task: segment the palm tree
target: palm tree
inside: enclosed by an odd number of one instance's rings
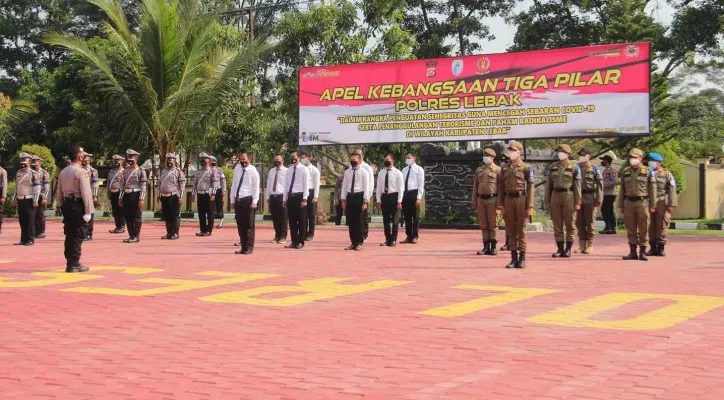
[[[5,145],[13,139],[11,125],[19,123],[32,114],[37,114],[38,110],[36,104],[30,101],[18,99],[12,99],[0,92],[0,150],[5,150]]]
[[[141,0],[138,29],[131,29],[120,0],[88,0],[106,14],[108,20],[104,28],[108,46],[104,47],[65,33],[52,33],[45,36],[46,43],[66,48],[74,55],[87,63],[94,83],[94,87],[103,97],[122,138],[148,138],[161,155],[174,151],[201,135],[210,127],[218,124],[220,114],[233,98],[243,95],[242,82],[254,72],[264,46],[257,42],[249,42],[236,49],[226,47],[214,38],[214,31],[218,26],[216,14],[205,11],[201,0]]]

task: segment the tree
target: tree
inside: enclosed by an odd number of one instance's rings
[[[36,105],[32,102],[27,100],[13,100],[0,92],[0,151],[4,150],[9,141],[13,139],[12,126],[21,122],[29,116],[38,112]]]
[[[44,39],[47,43],[67,49],[86,63],[96,92],[102,94],[115,125],[124,138],[144,137],[159,154],[175,151],[219,123],[221,113],[235,97],[240,96],[240,80],[252,74],[264,49],[264,45],[252,41],[236,49],[227,48],[212,40],[218,17],[215,13],[204,11],[200,0],[181,0],[177,2],[162,0],[142,0],[138,33],[131,28],[119,0],[91,0],[90,2],[102,10],[108,20],[104,27],[105,34],[111,45],[111,51],[107,51],[74,35],[63,33],[51,33]]]

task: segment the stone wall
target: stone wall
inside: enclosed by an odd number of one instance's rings
[[[425,211],[426,221],[437,223],[446,222],[465,223],[473,221],[471,217],[476,214],[471,207],[472,198],[473,176],[475,171],[482,163],[483,149],[475,149],[470,151],[454,150],[439,145],[425,144],[420,151],[421,164],[425,171]],[[536,180],[537,185],[545,180],[544,172],[549,164],[555,160],[555,152],[531,149],[526,149],[525,160],[535,168]],[[538,212],[544,209],[543,200],[544,188],[542,184],[536,187],[535,201]],[[493,148],[498,156],[495,161],[499,165],[505,160],[502,156],[505,144],[497,142],[486,146]]]

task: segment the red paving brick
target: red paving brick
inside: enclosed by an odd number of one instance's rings
[[[0,282],[3,337],[0,346],[0,399],[70,398],[77,399],[491,399],[724,399],[724,307],[719,307],[664,329],[626,330],[536,323],[527,319],[598,296],[616,292],[709,296],[724,296],[722,238],[674,237],[665,258],[653,258],[647,263],[620,260],[627,249],[624,235],[598,236],[593,256],[574,255],[570,260],[552,259],[553,241],[549,234],[531,234],[527,270],[506,270],[507,252],[495,258],[474,255],[481,245],[478,231],[422,231],[421,243],[381,249],[381,230],[373,230],[369,244],[362,253],[344,251],[347,236],[345,227],[322,227],[304,250],[294,251],[267,242],[273,233],[269,225],[257,226],[257,246],[253,256],[235,255],[236,228],[232,225],[216,231],[211,238],[195,238],[196,224],[184,223],[180,242],[161,241],[162,224],[145,222],[140,244],[122,244],[122,236],[107,234],[109,222],[98,222],[94,242],[85,243],[83,260],[100,279],[50,286],[7,288]],[[301,281],[325,278],[350,278],[341,285],[387,280],[412,283],[285,307],[201,301],[202,297],[260,287],[296,285]],[[49,221],[48,237],[30,248],[11,246],[20,237],[16,221],[8,220],[0,237],[0,276],[7,282],[47,279],[30,273],[62,269],[64,265],[60,222]],[[273,274],[277,277],[176,292],[135,297],[62,291],[74,287],[102,287],[122,289],[150,289],[164,284],[137,281],[143,279],[218,280],[225,276],[196,275],[203,271]],[[461,285],[548,289],[557,291],[451,318],[418,313],[505,292],[454,287]],[[590,318],[600,321],[626,320],[671,304],[672,300],[648,299],[603,312]],[[140,275],[94,269],[101,265],[157,268],[164,271]],[[256,296],[264,300],[300,293],[276,293]]]

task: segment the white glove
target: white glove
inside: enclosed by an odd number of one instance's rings
[[[91,214],[85,214],[83,215],[83,219],[85,222],[89,222],[91,219]]]

